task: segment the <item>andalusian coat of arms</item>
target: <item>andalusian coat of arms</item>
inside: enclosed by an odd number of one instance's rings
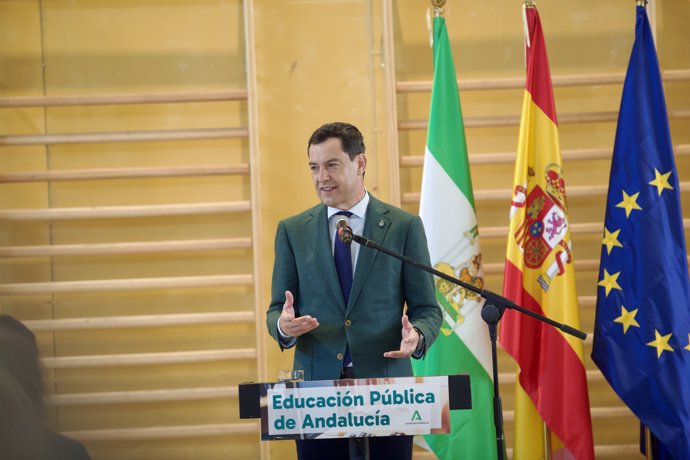
[[[449,252],[442,257],[440,261],[434,264],[434,268],[441,272],[458,279],[479,289],[483,289],[484,283],[482,269],[482,254],[474,252],[475,241],[478,235],[478,226],[464,232],[458,244],[452,247]],[[479,304],[482,300],[478,294],[441,278],[437,277],[435,279],[439,303],[442,309],[444,320],[441,330],[444,335],[449,335],[462,325],[472,306]],[[456,261],[454,266],[452,261]]]

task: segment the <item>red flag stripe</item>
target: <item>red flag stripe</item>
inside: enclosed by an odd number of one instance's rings
[[[531,95],[534,102],[557,126],[558,124],[553,94],[552,84],[550,76],[548,60],[543,32],[536,8],[527,8],[526,14],[530,33],[530,47],[527,51],[528,61],[528,72],[526,80],[526,89]]]
[[[507,310],[501,322],[501,342],[506,350],[518,363],[520,367],[519,382],[526,392],[536,404],[537,410],[553,432],[567,447],[570,452],[578,459],[594,459],[593,449],[587,437],[581,434],[592,431],[587,390],[586,374],[582,361],[561,334],[553,327],[520,313]],[[523,289],[523,273],[513,264],[506,260],[505,272],[504,295],[535,313],[544,314],[539,303]],[[568,394],[566,398],[551,397],[564,393]]]

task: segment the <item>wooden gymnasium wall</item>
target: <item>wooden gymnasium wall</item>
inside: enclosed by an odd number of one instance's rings
[[[367,188],[379,197],[417,212],[432,66],[425,16],[428,2],[404,0],[296,1],[256,0],[2,0],[0,8],[0,312],[15,315],[36,331],[44,364],[49,416],[58,429],[84,441],[95,459],[295,458],[291,442],[259,443],[256,424],[237,419],[236,384],[248,380],[271,380],[291,363],[291,352],[280,353],[264,332],[264,312],[269,296],[274,231],[278,220],[316,203],[306,163],[306,140],[315,127],[326,121],[347,120],[361,126],[368,148]],[[604,198],[622,81],[633,39],[634,0],[552,0],[539,5],[553,74],[568,190],[583,328],[591,333]],[[520,2],[448,0],[446,15],[458,72],[489,289],[501,290],[509,198],[524,77]],[[666,0],[649,4],[667,93],[680,180],[687,182],[690,169],[690,33],[688,0]],[[636,450],[637,425],[587,357],[597,453],[600,458],[631,458]],[[500,368],[508,437],[511,443],[514,364],[501,353]],[[415,459],[431,458],[418,451]]]
[[[94,459],[259,458],[255,424],[238,420],[236,384],[260,376],[255,283],[256,193],[253,166],[244,5],[240,0],[176,1],[85,1],[4,1],[0,3],[2,60],[0,114],[1,214],[0,311],[17,316],[36,332],[45,369],[48,412],[58,429],[85,442]]]

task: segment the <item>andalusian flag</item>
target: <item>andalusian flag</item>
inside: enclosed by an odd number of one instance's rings
[[[436,269],[479,287],[484,286],[477,224],[456,75],[444,18],[437,16],[434,20],[434,75],[422,185],[420,212],[426,230],[432,264]],[[415,374],[420,375],[442,375],[465,373],[471,374],[472,411],[451,411],[451,435],[426,435],[426,441],[440,459],[496,459],[496,441],[493,419],[490,341],[487,327],[479,315],[483,302],[477,295],[436,277],[437,297],[443,311],[444,320],[440,335],[423,360],[414,361]]]
[[[510,215],[504,284],[504,295],[519,305],[573,327],[579,328],[579,314],[567,211],[566,191],[559,144],[556,114],[546,49],[538,11],[533,7],[525,7],[528,35],[526,39],[527,73],[515,169],[513,199]],[[550,326],[509,309],[500,324],[500,340],[506,351],[514,357],[519,366],[519,382],[516,386],[514,460],[544,458],[543,421],[551,432],[551,446],[557,458],[593,459],[594,453],[582,342]]]

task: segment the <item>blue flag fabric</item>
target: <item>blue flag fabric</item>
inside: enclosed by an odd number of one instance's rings
[[[679,188],[660,73],[651,30],[644,7],[638,5],[635,40],[624,86],[611,168],[600,270],[592,357],[612,387],[674,459],[686,459],[690,448],[690,288]]]

